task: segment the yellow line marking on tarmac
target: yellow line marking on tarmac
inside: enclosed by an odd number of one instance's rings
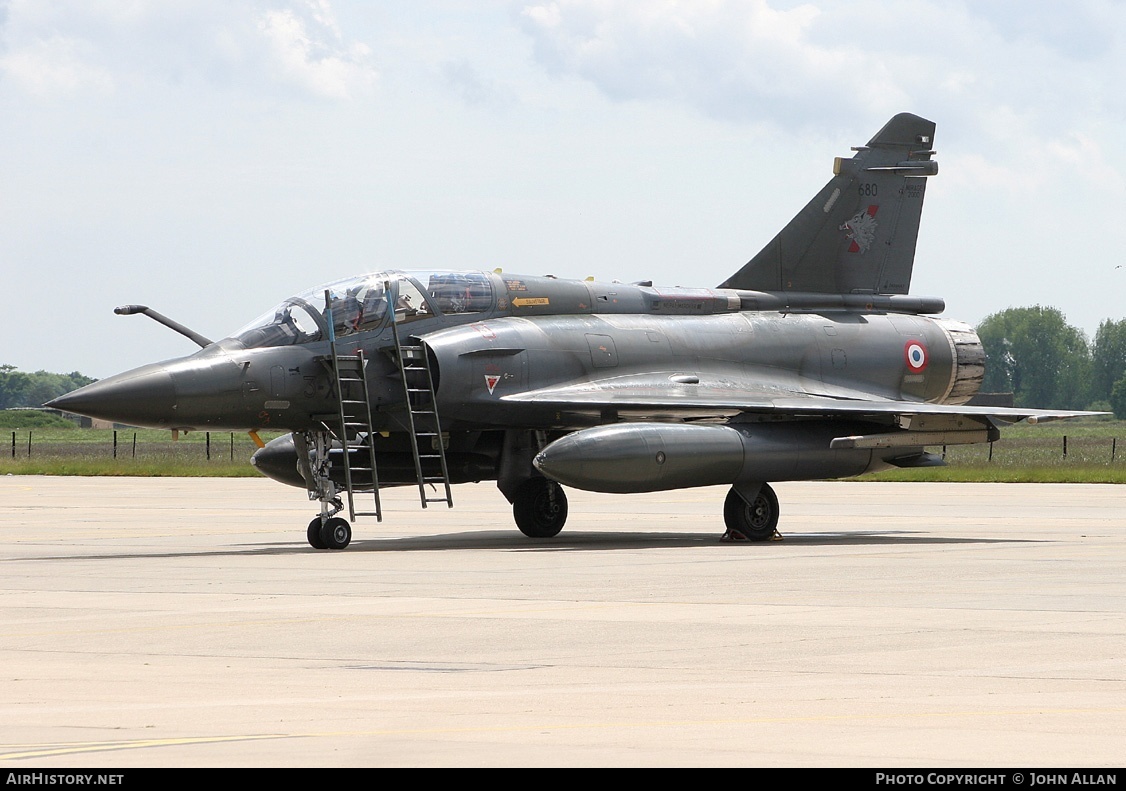
[[[69,745],[45,746],[37,748],[28,746],[23,751],[0,753],[0,761],[27,759],[95,752],[170,746],[290,738],[293,734],[264,734],[258,735],[195,737],[156,739],[145,739],[99,742],[86,742]]]
[[[923,712],[908,714],[891,712],[860,715],[849,714],[800,717],[760,717],[706,720],[660,720],[656,721],[563,723],[480,727],[395,728],[371,730],[174,738],[162,739],[144,739],[35,746],[26,744],[18,751],[0,753],[0,762],[94,752],[159,747],[281,739],[460,734],[572,731],[577,730],[706,727],[757,724],[790,724],[816,722],[866,721],[966,717],[1026,717],[1032,715],[1101,714],[1125,712],[1126,707],[1086,709],[1036,707],[1026,710]]]

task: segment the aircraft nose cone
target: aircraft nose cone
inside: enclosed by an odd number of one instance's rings
[[[159,364],[145,366],[98,381],[48,402],[46,406],[95,418],[142,426],[163,427],[175,424],[176,397],[172,380],[167,370]]]

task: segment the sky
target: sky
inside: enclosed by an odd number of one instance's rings
[[[974,323],[1009,306],[1052,305],[1092,338],[1101,320],[1126,318],[1126,156],[1126,4],[1104,0],[790,2],[786,0],[416,0],[411,3],[340,0],[0,0],[0,365],[101,376],[197,350],[193,343],[144,317],[113,315],[115,305],[143,303],[212,338],[224,337],[292,294],[341,277],[388,268],[502,269],[506,272],[714,287],[752,257],[830,178],[833,159],[864,143],[894,114],[907,110],[935,121],[939,172],[928,184],[911,293],[946,298],[946,316]]]

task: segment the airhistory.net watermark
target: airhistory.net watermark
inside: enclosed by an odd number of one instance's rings
[[[69,773],[34,772],[22,773],[8,772],[6,776],[6,785],[122,785],[125,774],[91,774]]]

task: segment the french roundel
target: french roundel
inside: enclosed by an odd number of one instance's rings
[[[913,372],[921,372],[926,368],[929,361],[928,351],[922,341],[912,340],[905,345],[905,358],[908,368]]]

